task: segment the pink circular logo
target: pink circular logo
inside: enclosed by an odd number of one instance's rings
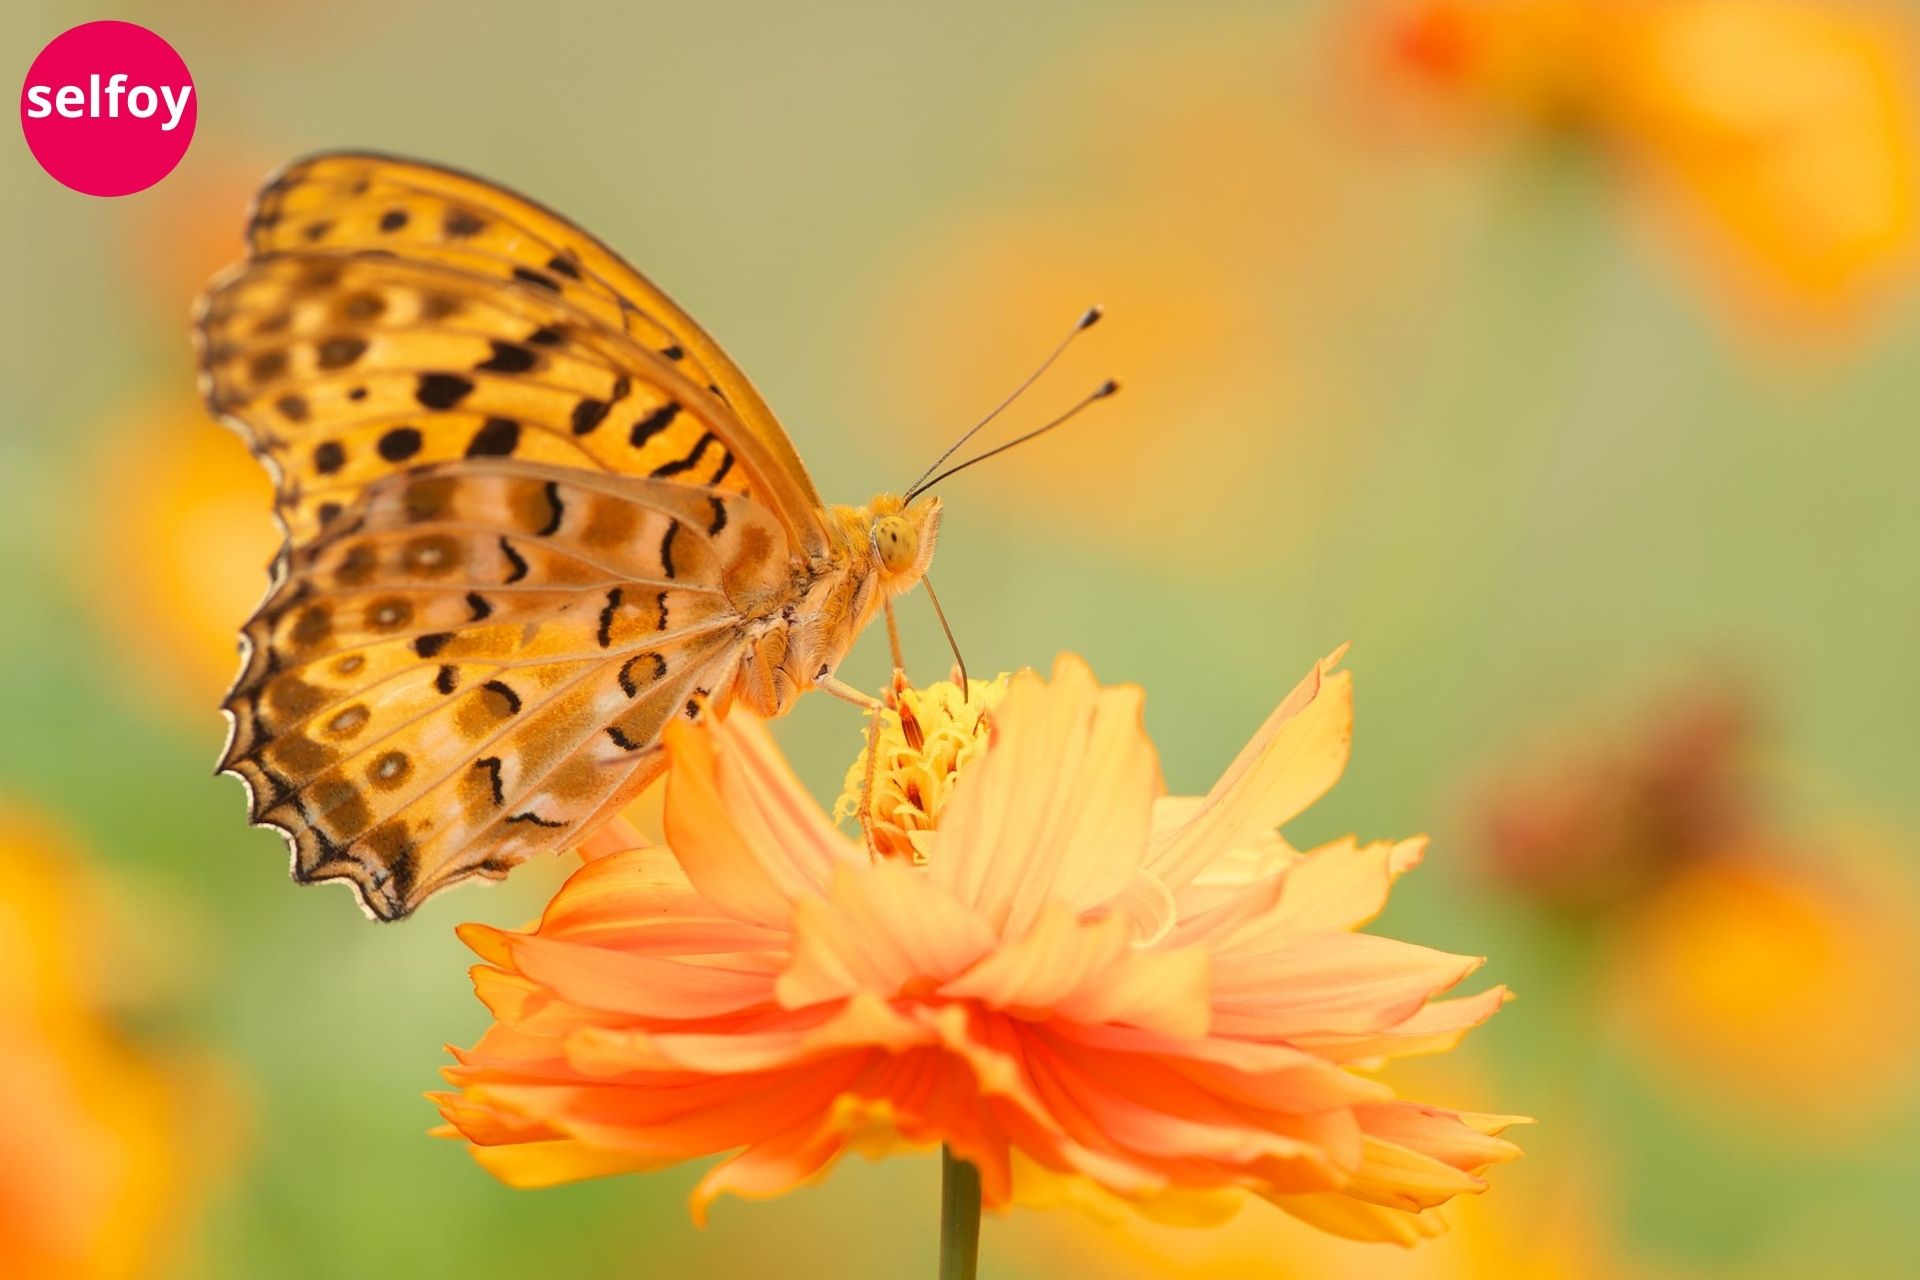
[[[197,119],[197,98],[187,65],[167,41],[144,27],[121,21],[97,21],[73,27],[49,42],[31,65],[22,88],[21,123],[31,153],[48,174],[70,189],[96,196],[120,196],[144,190],[168,175],[182,159],[192,139]]]

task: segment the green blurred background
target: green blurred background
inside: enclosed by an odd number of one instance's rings
[[[1006,425],[1031,424],[1113,373],[1128,389],[1069,429],[952,481],[935,579],[975,673],[1083,653],[1105,681],[1140,681],[1172,789],[1203,790],[1281,694],[1321,655],[1350,640],[1361,706],[1352,767],[1292,838],[1433,832],[1434,853],[1398,890],[1382,931],[1476,955],[1521,997],[1443,1066],[1406,1073],[1441,1103],[1539,1116],[1466,1232],[1415,1254],[1250,1233],[1230,1261],[1210,1242],[1037,1213],[987,1223],[983,1274],[1304,1275],[1903,1275],[1920,1252],[1911,952],[1920,624],[1916,316],[1891,268],[1866,307],[1744,285],[1652,190],[1648,163],[1587,116],[1539,118],[1398,84],[1392,35],[1355,7],[1301,3],[656,4],[123,4],[110,14],[26,0],[8,7],[0,64],[20,69],[61,29],[107,15],[151,25],[185,56],[203,108],[182,167],[148,193],[100,201],[59,188],[16,139],[0,179],[0,531],[0,804],[62,830],[109,909],[95,993],[118,1045],[186,1080],[167,1107],[166,1246],[99,1273],[221,1277],[903,1275],[932,1269],[937,1162],[849,1163],[823,1185],[771,1204],[725,1203],[701,1232],[684,1211],[697,1168],[525,1194],[495,1185],[455,1144],[426,1137],[443,1042],[470,1043],[485,1024],[452,925],[528,920],[565,874],[558,863],[436,899],[404,927],[370,926],[341,893],[292,887],[277,836],[245,828],[240,787],[210,774],[222,740],[218,676],[272,546],[266,492],[238,442],[196,414],[186,316],[199,277],[237,253],[246,195],[271,166],[310,149],[365,145],[474,169],[558,207],[626,253],[717,334],[782,415],[826,496],[851,502],[906,480],[1015,382],[1089,301],[1110,313]],[[1632,1023],[1636,952],[1632,905],[1570,916],[1487,874],[1485,796],[1524,793],[1540,760],[1632,736],[1644,709],[1732,675],[1759,724],[1745,800],[1800,884],[1837,876],[1879,923],[1826,922],[1840,985],[1867,974],[1890,999],[1837,1026],[1784,1013],[1716,1055]],[[778,728],[808,782],[829,802],[862,732],[849,707],[814,698]],[[945,672],[945,647],[924,605],[907,601],[907,651],[923,679]],[[1814,1044],[1835,1068],[1773,1078],[1775,1050]],[[844,674],[877,688],[885,642],[867,636]],[[1790,936],[1770,967],[1734,979],[1761,988],[1794,963]]]

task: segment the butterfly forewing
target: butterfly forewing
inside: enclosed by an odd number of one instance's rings
[[[263,193],[250,231],[253,257],[212,286],[201,309],[202,377],[208,401],[271,467],[287,538],[268,598],[244,630],[244,667],[225,705],[234,726],[223,766],[248,782],[254,819],[288,834],[299,878],[349,880],[374,915],[397,919],[443,886],[477,875],[497,877],[532,854],[577,843],[658,771],[663,725],[726,698],[753,642],[749,627],[791,595],[793,569],[826,547],[822,512],[792,448],[751,387],[706,335],[631,267],[560,217],[475,179],[406,162],[354,155],[322,157],[292,167]]]
[[[753,483],[752,467],[726,442],[738,434],[727,408],[673,367],[538,293],[396,259],[303,254],[254,263],[210,292],[204,311],[204,365],[210,404],[242,425],[255,448],[273,461],[279,480],[277,501],[295,546],[311,537],[367,485],[397,471],[468,457],[502,457],[663,478],[745,492]]]
[[[763,500],[787,517],[816,512],[821,504],[798,454],[755,388],[713,339],[660,289],[596,237],[555,212],[478,177],[420,162],[368,153],[329,153],[297,162],[284,170],[259,194],[249,228],[249,245],[256,258],[315,251],[372,252],[437,265],[480,279],[520,285],[550,295],[680,368],[687,378],[730,406],[739,433],[765,453]]]

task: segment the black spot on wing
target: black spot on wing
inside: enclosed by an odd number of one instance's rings
[[[368,344],[366,339],[353,336],[338,336],[323,340],[318,350],[318,364],[322,370],[337,370],[351,365],[363,355]]]
[[[558,530],[563,520],[565,508],[560,498],[558,481],[548,481],[545,485],[545,494],[550,507],[550,516],[546,525],[536,531],[537,536],[550,536]]]
[[[457,668],[452,665],[443,665],[439,668],[435,681],[435,687],[442,695],[451,695],[457,687]]]
[[[567,824],[562,821],[547,820],[529,811],[524,811],[508,817],[505,821],[509,823],[529,823],[545,828],[558,828],[563,827]]]
[[[521,556],[506,537],[502,536],[499,540],[499,546],[504,556],[512,567],[512,573],[503,581],[507,584],[518,582],[527,575],[529,568],[527,561]]]
[[[685,457],[670,461],[654,469],[650,474],[656,478],[668,478],[685,473],[696,467],[708,448],[718,444],[717,438],[710,432],[703,432],[692,449]]]
[[[633,656],[624,663],[619,673],[619,681],[624,692],[630,698],[637,696],[640,687],[635,678],[635,666],[644,663],[651,665],[651,674],[646,678],[655,682],[664,677],[668,669],[665,657],[657,652],[648,651]]]
[[[465,598],[470,610],[470,622],[479,622],[490,616],[493,611],[493,606],[478,591],[470,591]]]
[[[610,739],[621,749],[629,752],[641,749],[648,744],[644,742],[638,742],[631,739],[616,725],[609,725],[606,731]]]
[[[506,373],[522,373],[534,368],[538,361],[536,354],[526,346],[497,340],[490,342],[491,355],[474,367],[479,370]]]
[[[410,425],[391,429],[383,434],[376,445],[381,457],[390,462],[401,462],[415,455],[422,448],[423,439],[421,433]]]
[[[668,580],[675,580],[677,575],[673,557],[673,544],[680,528],[679,521],[669,521],[668,528],[663,536],[660,548],[660,557],[663,573]]]
[[[415,638],[413,646],[417,654],[423,658],[432,658],[454,637],[450,632],[423,634]]]
[[[550,276],[528,268],[517,266],[512,269],[513,277],[525,283],[556,293],[560,292],[560,284]]]
[[[475,767],[488,774],[491,786],[493,803],[497,806],[504,805],[504,795],[501,776],[502,762],[499,757],[485,757],[475,760]]]
[[[571,418],[572,431],[576,435],[584,435],[595,429],[605,419],[610,407],[607,402],[591,398],[582,398],[573,408]]]
[[[473,391],[475,384],[465,377],[448,373],[421,374],[415,397],[425,407],[438,410],[444,410],[452,408]]]
[[[609,590],[606,603],[599,615],[597,637],[600,647],[607,648],[611,643],[611,630],[615,614],[622,601],[623,588],[615,587]]]
[[[520,423],[510,419],[496,417],[487,419],[472,438],[466,451],[466,457],[495,456],[509,456],[518,447],[521,431]]]
[[[719,496],[712,496],[710,500],[713,516],[707,531],[710,537],[717,537],[725,528],[728,522],[728,512],[724,502]]]
[[[635,448],[644,446],[652,437],[670,426],[677,416],[681,407],[678,402],[669,402],[644,418],[634,423],[630,433],[630,442]]]

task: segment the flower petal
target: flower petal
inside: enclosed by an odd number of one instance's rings
[[[565,1138],[500,1145],[474,1145],[470,1148],[477,1162],[508,1186],[526,1189],[548,1187],[590,1178],[657,1169],[670,1161],[640,1153],[592,1145],[575,1139]]]
[[[1372,935],[1337,933],[1309,937],[1257,953],[1216,956],[1214,978],[1215,1029],[1219,1034],[1290,1039],[1313,1034],[1374,1032],[1403,1022],[1435,994],[1456,984],[1483,962],[1480,958],[1459,956]]]
[[[993,946],[993,933],[981,918],[921,872],[894,861],[882,861],[856,870],[841,868],[827,897],[806,896],[795,904],[792,957],[777,983],[778,998],[785,1007],[798,1008],[863,992],[891,997],[914,985],[928,990],[965,969]]]
[[[1106,903],[1128,887],[1144,853],[1159,776],[1157,758],[1141,724],[1142,692],[1135,686],[1100,689],[1084,661],[1062,654],[1049,685],[1030,672],[1016,674],[995,712],[989,749],[958,779],[929,851],[929,873],[962,901],[976,907],[1004,937],[1024,933],[1048,902],[1058,902],[1078,912]]]
[[[1333,671],[1341,652],[1322,661],[1282,702],[1207,795],[1205,803],[1185,823],[1154,838],[1144,867],[1177,893],[1225,851],[1260,842],[1323,795],[1339,777],[1348,759],[1352,726],[1351,677]]]
[[[1292,1042],[1334,1062],[1366,1064],[1393,1057],[1422,1055],[1450,1051],[1474,1028],[1488,1020],[1511,996],[1503,985],[1474,995],[1426,1004],[1402,1021],[1371,1033],[1305,1033],[1292,1037]]]
[[[741,921],[783,929],[791,919],[791,899],[807,886],[791,864],[783,864],[778,850],[765,843],[756,845],[742,833],[722,795],[715,738],[710,727],[675,720],[663,734],[669,765],[664,821],[668,844],[694,886],[715,908]]]
[[[574,1005],[642,1018],[689,1019],[711,1017],[772,1002],[772,975],[620,952],[533,936],[511,935],[512,958],[521,973]]]
[[[816,889],[826,889],[838,867],[866,865],[866,852],[845,836],[795,776],[762,718],[738,708],[711,726],[720,754],[719,782],[721,793],[743,837],[756,846],[781,852],[783,863],[796,869],[806,884]]]

